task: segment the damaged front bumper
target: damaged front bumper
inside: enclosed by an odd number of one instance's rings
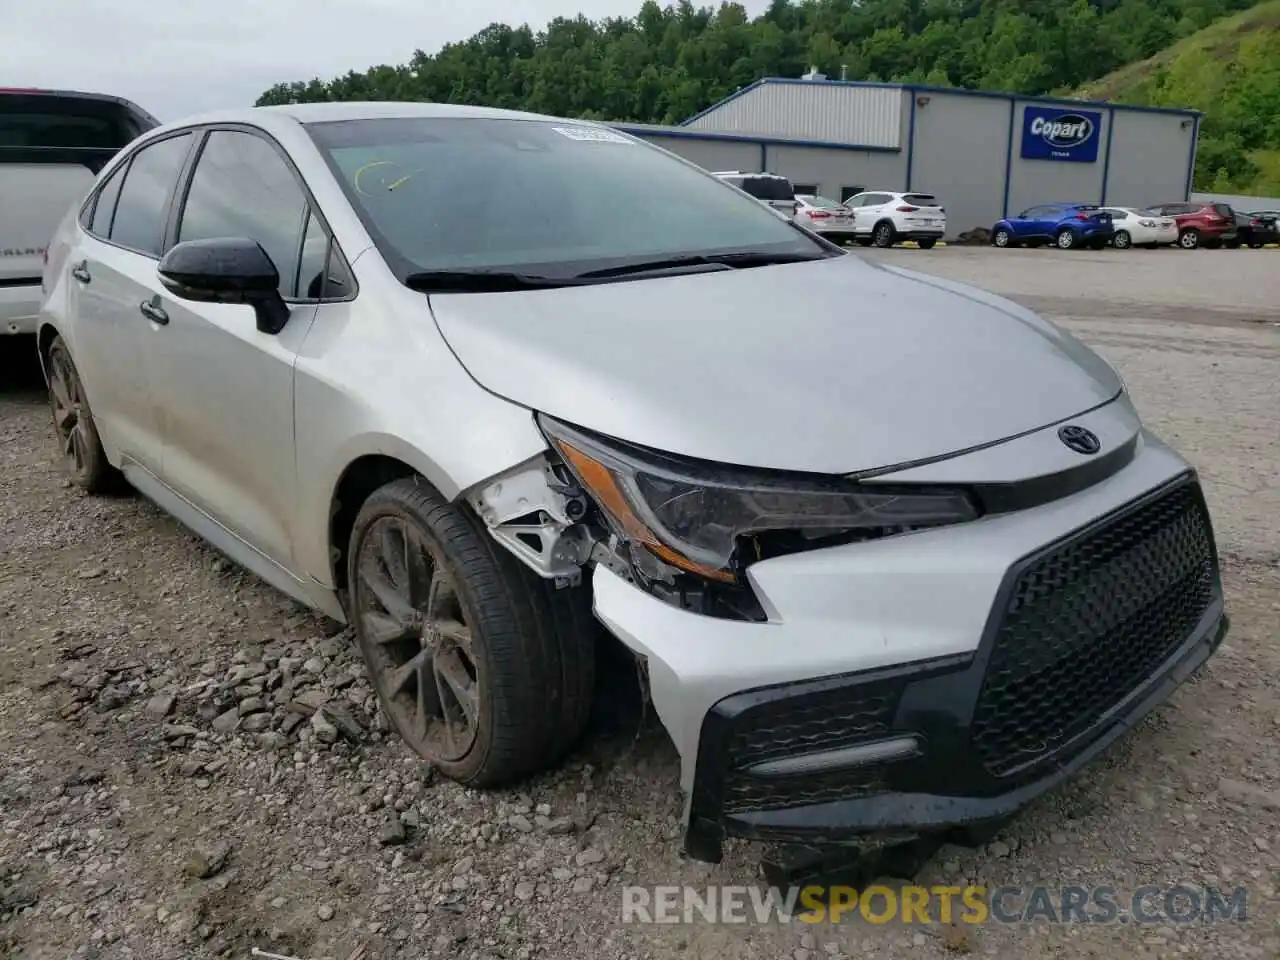
[[[677,609],[597,565],[593,582],[596,615],[620,640],[647,661],[652,702],[681,755],[690,855],[715,862],[727,836],[815,843],[851,841],[870,834],[918,833],[1003,817],[1071,775],[1108,746],[1208,658],[1227,628],[1210,520],[1195,476],[1179,457],[1152,437],[1144,437],[1132,461],[1113,476],[1061,499],[963,525],[765,560],[748,568],[747,579],[769,616],[761,624],[724,620]]]

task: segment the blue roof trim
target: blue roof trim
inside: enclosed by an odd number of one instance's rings
[[[790,78],[762,78],[739,90],[715,104],[682,122],[680,126],[686,126],[759,87],[768,84],[845,86],[878,89],[897,89],[915,93],[964,96],[1013,101],[1023,101],[1064,106],[1083,106],[1104,107],[1135,112],[1172,115],[1184,117],[1202,117],[1202,112],[1195,110],[1114,103],[1110,101],[1089,100],[1027,95],[1005,92],[972,90],[937,86],[860,81],[823,80],[819,81]]]
[[[903,148],[812,140],[797,139],[706,131],[655,128],[650,126],[615,123],[608,126],[637,137],[667,137],[679,139],[730,142],[779,146],[813,147],[856,152],[889,153],[901,153]]]

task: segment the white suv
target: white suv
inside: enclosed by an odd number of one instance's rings
[[[856,222],[854,232],[860,242],[873,244],[878,247],[887,247],[904,240],[914,240],[922,249],[930,249],[943,237],[946,227],[945,210],[934,195],[916,192],[866,191],[849,199],[845,205],[856,212]]]
[[[0,88],[0,332],[0,336],[35,333],[42,293],[41,278],[46,247],[59,223],[86,195],[106,162],[138,135],[158,125],[156,119],[128,101],[104,95],[64,91]]]
[[[723,171],[713,174],[721,179],[735,186],[759,200],[787,218],[796,219],[799,207],[793,186],[787,178],[776,174],[735,171]]]

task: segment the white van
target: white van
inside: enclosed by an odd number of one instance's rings
[[[55,90],[0,88],[0,336],[35,333],[38,308],[42,297],[41,280],[45,249],[59,222],[86,196],[98,173],[110,158],[138,135],[159,125],[156,119],[131,102],[107,95]]]

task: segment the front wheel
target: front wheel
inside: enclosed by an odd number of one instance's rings
[[[1132,240],[1130,235],[1127,231],[1121,230],[1114,235],[1113,244],[1116,249],[1129,249],[1132,245]]]
[[[921,239],[917,241],[919,248],[926,250],[933,249],[938,241],[934,238],[927,238],[925,239]]]
[[[351,622],[383,710],[398,733],[413,750],[454,780],[479,788],[517,781],[552,764],[571,747],[585,726],[594,679],[594,644],[587,593],[581,588],[552,591],[496,543],[465,508],[450,503],[417,477],[394,481],[376,491],[362,507],[354,525],[348,555]]]
[[[992,240],[993,245],[999,248],[1010,248],[1013,244],[1013,239],[1011,233],[1007,229],[999,228],[993,233]]]
[[[122,477],[107,459],[83,385],[66,343],[61,336],[55,336],[49,348],[46,361],[52,412],[61,460],[71,480],[84,491],[92,495],[123,489]]]
[[[1056,236],[1055,242],[1057,247],[1062,250],[1068,250],[1076,247],[1076,238],[1074,233],[1069,229],[1063,229]]]
[[[872,241],[873,245],[879,248],[888,248],[893,245],[895,237],[895,231],[893,225],[886,221],[878,224],[874,229],[872,236]]]
[[[1198,230],[1190,228],[1184,230],[1179,234],[1178,243],[1179,247],[1186,250],[1192,250],[1197,248],[1200,244],[1200,235]]]

